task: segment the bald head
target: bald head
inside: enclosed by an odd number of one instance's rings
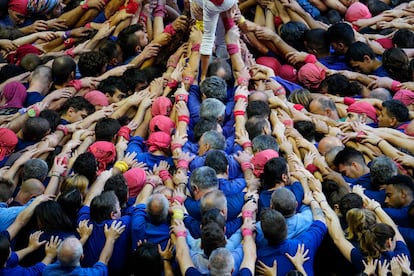
[[[27,203],[30,199],[39,195],[43,194],[45,188],[42,182],[39,180],[35,178],[29,178],[23,182],[18,193],[17,194],[15,198],[15,202],[16,201],[23,205]]]
[[[249,101],[262,101],[266,103],[268,103],[268,97],[265,92],[260,91],[256,91],[252,93],[249,96]]]
[[[326,153],[335,147],[342,147],[344,146],[340,139],[338,137],[334,136],[327,136],[323,138],[322,138],[319,143],[318,146],[318,150],[320,153],[320,154],[324,156]]]
[[[153,194],[153,195],[149,197],[147,205],[147,212],[149,216],[152,223],[155,224],[159,224],[167,221],[169,205],[169,203],[166,197],[162,194],[158,193],[159,194]]]
[[[64,266],[71,267],[80,266],[80,261],[83,254],[83,250],[82,245],[78,239],[74,237],[67,237],[62,243],[59,247],[57,253],[57,257],[63,267]]]
[[[338,153],[344,149],[344,146],[336,146],[325,153],[325,159],[327,164],[331,169],[335,170],[337,169],[334,163],[334,161]]]
[[[338,120],[339,118],[337,111],[336,106],[333,100],[330,98],[326,96],[319,96],[319,97],[315,99],[310,103],[309,107],[309,111],[312,113],[325,116],[333,120]]]

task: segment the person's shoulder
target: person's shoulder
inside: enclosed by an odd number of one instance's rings
[[[190,267],[186,270],[184,275],[187,276],[203,276],[208,274],[203,274],[200,272],[194,267]]]

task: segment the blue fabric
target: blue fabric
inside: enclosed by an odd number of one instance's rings
[[[201,238],[201,232],[200,228],[201,222],[190,216],[185,216],[183,221],[187,229],[190,233],[192,237],[196,239]],[[225,234],[227,238],[229,238],[235,233],[239,230],[242,225],[242,221],[243,222],[241,217],[239,217],[235,219],[230,221],[226,221],[226,230]]]
[[[174,163],[172,158],[171,156],[167,156],[155,155],[149,152],[145,152],[147,153],[143,153],[137,154],[138,155],[134,158],[139,162],[143,162],[146,163],[149,169],[152,169],[155,164],[159,165],[158,164],[162,161],[166,161],[170,166],[170,167],[174,167]]]
[[[229,167],[228,171],[228,175],[229,179],[242,178],[244,177],[240,166],[237,160],[235,160],[233,156],[226,153],[227,152],[221,151],[225,153],[227,158]],[[197,168],[203,166],[206,156],[207,152],[202,156],[196,156],[194,160],[189,164],[190,171],[192,171]]]
[[[219,186],[219,190],[223,191],[223,193],[227,196],[233,195],[234,194],[241,193],[246,186],[246,182],[244,178],[239,178],[231,180],[222,178],[218,178]]]
[[[25,206],[7,207],[7,204],[3,202],[0,202],[0,231],[5,231],[14,221],[20,212],[24,210],[27,207],[27,203]]]
[[[132,216],[131,226],[132,240],[132,248],[136,249],[138,240],[144,241],[145,239],[149,242],[156,244],[161,244],[162,249],[165,249],[170,236],[169,233],[169,223],[163,223],[159,225],[152,224],[148,215],[146,211],[146,204],[138,204]]]
[[[403,254],[408,256],[409,257],[410,256],[409,251],[405,243],[401,242],[402,241],[397,241],[396,243],[396,247],[394,251],[391,251],[381,252],[381,255],[379,259],[382,264],[384,260],[391,261],[392,258],[398,255],[402,255]],[[364,267],[363,260],[366,260],[363,255],[360,249],[354,247],[351,251],[351,261],[354,267],[360,272],[364,271]]]
[[[130,215],[125,215],[116,221],[122,221],[122,225],[126,226],[125,230],[116,241],[114,247],[113,254],[108,264],[109,273],[119,273],[121,275],[126,265],[126,261],[128,256],[131,251],[130,244],[130,225],[131,219]],[[100,254],[104,246],[106,240],[104,232],[104,225],[110,226],[114,220],[109,219],[98,223],[91,221],[90,222],[93,226],[93,232],[84,246],[84,257],[81,263],[82,266],[87,267],[92,267],[99,259]],[[78,213],[78,223],[83,220],[88,219],[90,220],[90,208],[87,206],[83,206]]]
[[[344,56],[331,55],[326,57],[320,58],[318,58],[318,61],[322,64],[326,66],[327,68],[335,70],[352,70],[345,61]]]
[[[410,227],[409,216],[408,212],[409,208],[409,206],[406,206],[398,209],[394,208],[385,208],[383,209],[393,220],[398,226],[403,227]]]
[[[307,12],[314,18],[319,16],[321,15],[320,11],[307,0],[300,0],[298,1],[297,1],[302,8]]]
[[[302,234],[295,239],[287,239],[277,245],[269,246],[259,247],[257,251],[257,258],[268,266],[272,266],[275,258],[277,262],[277,275],[284,275],[295,268],[288,258],[284,255],[287,253],[292,256],[296,255],[297,248],[299,244],[305,244],[305,250],[309,248],[309,252],[308,256],[310,259],[304,263],[304,268],[309,276],[313,276],[313,265],[315,254],[322,241],[327,229],[326,225],[320,221],[314,221],[308,231]]]
[[[27,147],[31,146],[37,143],[39,141],[29,141],[23,140],[19,138],[18,141],[18,142],[15,148],[14,152],[17,152],[21,150],[26,148]]]
[[[144,138],[143,138],[139,136],[131,136],[126,150],[127,153],[135,152],[136,153],[143,153],[148,151],[146,146],[144,142]]]
[[[382,65],[370,73],[370,75],[375,75],[381,77],[389,77],[389,74],[388,73]]]
[[[44,98],[44,97],[41,93],[37,92],[27,92],[27,96],[24,105],[26,107],[28,107],[38,102],[41,102]]]
[[[297,84],[284,79],[278,76],[275,76],[271,78],[275,80],[284,87],[286,91],[290,93],[295,90],[298,89],[302,88],[303,87]]]
[[[293,192],[298,203],[297,210],[298,213],[302,205],[302,201],[304,197],[304,191],[302,186],[300,182],[296,181],[290,185],[283,186]],[[274,190],[265,190],[260,193],[259,198],[259,211],[264,209],[262,208],[270,208],[271,196]]]
[[[93,267],[89,268],[83,268],[79,266],[75,267],[65,267],[61,266],[60,262],[58,260],[57,262],[47,266],[43,272],[42,276],[59,276],[63,275],[68,276],[104,276],[108,275],[108,271],[107,267],[104,263],[100,262],[97,262]]]
[[[17,254],[14,252],[12,252],[11,255],[7,261],[6,266],[6,267],[0,269],[0,276],[8,276],[12,275],[27,276],[31,276],[42,275],[42,271],[45,269],[46,265],[43,263],[38,263],[35,265],[31,267],[25,267],[19,266],[19,260]]]

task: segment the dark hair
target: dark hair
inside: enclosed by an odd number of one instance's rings
[[[287,174],[288,172],[287,160],[281,157],[277,157],[279,158],[273,158],[271,159],[265,164],[263,173],[261,175],[261,179],[263,180],[264,188],[267,189],[272,188],[276,185],[275,184],[283,182],[283,174]]]
[[[103,141],[112,142],[114,138],[117,134],[121,127],[120,123],[116,119],[110,118],[103,118],[97,122],[95,128],[95,133],[96,141]]]
[[[260,116],[253,116],[255,117],[250,117],[245,124],[245,128],[249,135],[250,140],[252,140],[256,137],[263,134],[263,129],[267,126],[269,126],[269,124],[268,120]]]
[[[30,118],[25,121],[22,130],[24,140],[33,141],[37,141],[43,138],[47,134],[50,129],[50,126],[48,120],[44,118],[38,117],[32,117],[34,118]]]
[[[352,43],[348,49],[348,50],[345,55],[345,58],[348,63],[351,61],[358,61],[362,62],[364,61],[364,57],[367,56],[372,59],[376,58],[375,54],[371,47],[364,43],[362,42],[358,41],[353,43]]]
[[[406,53],[400,48],[391,48],[386,50],[385,50],[382,56],[382,62],[383,66],[393,79],[396,79],[402,81],[410,81],[409,72],[409,59]]]
[[[216,130],[218,125],[218,122],[214,120],[207,118],[200,118],[200,119],[196,124],[194,127],[193,131],[195,138],[196,141],[199,141],[202,135],[206,132],[212,130]]]
[[[339,209],[342,215],[342,216],[346,217],[349,210],[356,208],[361,209],[359,208],[363,208],[363,202],[362,197],[355,193],[348,193],[341,198],[339,202]]]
[[[362,235],[360,242],[361,251],[366,255],[370,257],[376,258],[380,257],[382,251],[386,250],[386,243],[389,238],[394,238],[395,234],[395,230],[390,226],[386,224],[382,223],[378,223],[371,228],[372,229],[363,230]]]
[[[225,81],[221,78],[216,76],[210,76],[203,80],[200,85],[200,92],[206,96],[208,98],[215,98],[219,100],[224,103],[226,102],[227,94],[227,85]]]
[[[67,190],[62,191],[57,200],[63,211],[69,218],[72,222],[72,223],[76,223],[77,217],[77,213],[79,210],[82,204],[82,196],[80,192],[77,188],[74,187]]]
[[[348,189],[342,186],[341,186],[336,182],[332,180],[324,180],[322,183],[322,190],[323,192],[326,196],[328,204],[333,208],[335,204],[339,204],[340,200],[347,194],[350,193]]]
[[[82,77],[96,77],[102,74],[104,67],[107,63],[107,58],[105,55],[98,51],[94,51],[90,52],[82,53],[79,58],[78,65],[79,72],[81,73]]]
[[[356,162],[360,164],[361,165],[365,165],[365,161],[363,156],[361,152],[353,148],[349,147],[345,147],[344,149],[339,152],[336,156],[334,160],[334,164],[337,168],[341,164],[348,166],[351,165],[352,162]]]
[[[131,267],[132,274],[136,276],[141,275],[162,275],[162,265],[163,261],[158,251],[157,245],[149,242],[145,242],[139,245],[133,255],[133,263],[134,263]]]
[[[115,210],[116,204],[118,200],[114,192],[112,191],[107,191],[93,198],[90,205],[90,217],[92,221],[99,223],[105,220],[107,220],[111,218],[111,213]]]
[[[342,20],[341,14],[336,10],[334,9],[329,9],[325,14],[325,16],[328,20],[330,25],[331,24],[336,24],[341,22]]]
[[[303,137],[304,138],[310,142],[312,142],[315,138],[315,126],[313,122],[309,121],[295,121],[294,123],[294,127]]]
[[[64,232],[68,232],[75,231],[71,221],[64,211],[59,203],[55,201],[47,201],[41,203],[35,208],[34,212],[34,216],[37,220],[38,226],[41,230],[49,232],[56,232],[60,231]]]
[[[116,57],[118,53],[117,51],[118,51],[117,47],[118,43],[114,41],[107,39],[99,49],[99,52],[105,56],[108,62],[109,62],[114,58]]]
[[[384,155],[375,158],[371,161],[370,166],[370,172],[371,184],[375,190],[379,189],[381,185],[385,184],[390,178],[394,176],[398,173],[398,169],[396,165],[392,159],[389,157]]]
[[[381,1],[377,0],[368,0],[364,1],[361,1],[361,3],[365,4],[368,8],[372,16],[373,17],[378,15],[387,10],[388,10],[392,9],[385,3]]]
[[[109,94],[110,96],[114,95],[117,89],[123,93],[128,93],[129,88],[127,84],[125,82],[122,77],[111,76],[101,82],[100,83],[97,88],[97,89],[105,94]]]
[[[286,188],[282,187],[275,190],[273,192],[271,196],[271,208],[279,212],[285,217],[290,217],[294,215],[296,211],[297,203],[296,197],[295,196],[292,191]]]
[[[84,152],[77,157],[73,165],[74,174],[75,173],[80,174],[80,175],[84,175],[89,181],[89,183],[93,183],[96,177],[97,168],[98,164],[96,159],[94,155],[92,153],[88,152]]]
[[[39,117],[44,118],[49,122],[50,127],[51,131],[55,131],[57,126],[58,126],[60,121],[60,117],[59,113],[54,110],[49,109],[45,109],[40,112]]]
[[[340,22],[342,23],[337,23],[329,27],[326,33],[326,37],[329,42],[332,43],[343,43],[345,46],[349,47],[355,40],[354,30],[352,28],[349,24]]]
[[[10,242],[7,236],[3,234],[0,234],[0,263],[2,267],[5,264],[9,257],[10,253]]]
[[[264,236],[268,242],[269,245],[273,246],[278,244],[285,240],[287,236],[287,227],[285,219],[283,215],[279,212],[273,209],[264,209],[260,216],[261,225],[263,232]]]
[[[221,69],[223,69],[225,71],[225,75],[223,78],[229,86],[229,83],[232,79],[232,77],[233,77],[231,68],[229,64],[225,59],[217,58],[216,58],[208,65],[206,76],[208,77],[212,76],[216,76],[217,72]]]
[[[304,23],[295,21],[290,21],[280,27],[280,36],[285,42],[299,51],[304,51],[305,49],[303,42],[303,40],[305,32],[309,30],[307,26]]]
[[[248,118],[256,116],[258,116],[266,118],[270,115],[271,110],[268,103],[262,101],[258,101],[257,100],[253,101],[249,101],[249,102],[246,109],[246,113]]]
[[[213,222],[217,223],[220,227],[224,229],[226,223],[226,219],[218,208],[212,208],[214,209],[210,209],[202,213],[202,215],[201,226],[206,225],[211,222]]]
[[[205,166],[209,166],[215,170],[217,174],[226,173],[228,164],[228,161],[226,156],[222,151],[218,150],[210,150],[207,154],[204,163]]]
[[[4,178],[0,178],[0,202],[5,202],[10,199],[14,191],[12,189],[14,186],[13,182],[11,180]]]
[[[136,88],[138,84],[142,84],[146,87],[149,83],[149,80],[147,72],[143,70],[135,68],[131,68],[124,72],[123,77],[124,82],[127,84],[130,91],[136,91]]]
[[[204,254],[209,257],[213,250],[214,250],[220,247],[225,247],[226,243],[226,240],[224,230],[220,225],[213,221],[211,221],[202,226],[201,233],[201,239],[202,247],[204,251]]]
[[[330,46],[329,42],[326,38],[326,30],[318,28],[319,29],[312,29],[307,31],[304,35],[304,40],[307,46],[307,48],[311,49],[316,50],[321,54],[328,54],[329,52]]]
[[[118,175],[111,176],[106,182],[104,186],[104,191],[113,191],[117,197],[120,204],[120,206],[125,206],[126,203],[128,198],[128,187],[125,178],[122,174],[116,174]]]
[[[321,88],[326,87],[329,94],[338,95],[342,97],[352,96],[359,95],[361,90],[361,86],[356,83],[358,82],[352,82],[345,76],[341,74],[336,74],[329,76],[323,80],[321,84]]]
[[[89,115],[95,111],[95,107],[84,98],[81,96],[76,96],[70,98],[66,101],[61,109],[61,114],[63,114],[67,112],[70,107],[71,109],[71,107],[77,111],[86,110]]]
[[[8,64],[0,68],[0,83],[2,83],[10,78],[17,76],[24,73],[25,72],[23,68],[14,64]]]
[[[385,184],[388,185],[392,185],[400,189],[407,190],[408,190],[412,193],[414,193],[414,183],[411,177],[410,177],[406,175],[397,175],[388,179]]]
[[[392,40],[393,44],[400,48],[414,48],[414,32],[408,29],[399,29],[393,36]]]
[[[38,55],[33,53],[28,53],[30,54],[26,54],[21,60],[20,65],[25,71],[32,71],[36,69],[36,67],[37,67],[42,64],[42,60],[41,59]]]
[[[395,117],[397,121],[401,123],[409,120],[409,111],[407,107],[401,102],[397,100],[390,100],[382,102],[382,106],[385,108],[387,112],[390,117]]]
[[[68,79],[70,75],[76,71],[76,64],[74,60],[70,57],[66,55],[55,58],[52,64],[52,73],[54,84],[60,84],[58,85],[65,83]]]
[[[124,60],[131,56],[135,55],[136,51],[136,48],[140,42],[135,34],[135,32],[144,30],[144,27],[140,24],[134,24],[127,27],[120,32],[118,36],[118,42],[123,52],[123,54]]]

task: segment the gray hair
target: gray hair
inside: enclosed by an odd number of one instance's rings
[[[371,182],[376,186],[382,185],[387,183],[388,179],[398,174],[398,170],[396,165],[392,159],[384,155],[373,159],[370,165],[370,170]]]
[[[62,242],[58,248],[57,253],[57,257],[63,267],[75,267],[80,265],[80,260],[83,254],[83,249],[82,245],[79,240],[75,237],[73,236],[69,236],[71,237],[68,237]]]
[[[158,193],[150,196],[147,203],[147,212],[149,216],[152,223],[155,224],[159,224],[167,221],[168,214],[169,208],[169,204],[168,199],[164,196],[166,195]]]
[[[218,188],[218,182],[216,172],[212,168],[205,166],[201,166],[203,167],[199,167],[192,171],[192,173],[190,177],[190,182],[191,186],[195,186],[199,189],[202,190],[206,190],[212,188]]]
[[[203,81],[201,82],[200,87],[200,92],[206,96],[208,98],[214,98],[220,100],[221,102],[225,102],[227,97],[227,85],[225,81],[221,78],[216,76],[210,76],[212,77],[208,77]]]
[[[211,130],[204,133],[201,138],[202,143],[207,144],[210,146],[210,149],[221,150],[225,150],[226,145],[226,141],[224,135],[215,130]]]
[[[215,276],[219,276],[217,275],[224,276],[230,276],[232,271],[234,267],[234,259],[231,253],[228,249],[224,248],[216,248],[211,254],[209,258],[210,275]]]
[[[227,200],[224,194],[221,190],[213,190],[203,195],[201,199],[200,200],[200,205],[201,213],[204,213],[212,209],[218,209],[221,211],[227,209]]]
[[[292,191],[286,188],[278,188],[272,193],[271,200],[271,207],[275,210],[279,211],[284,217],[289,217],[295,214],[296,209],[297,205],[297,201],[295,196]]]
[[[216,120],[225,115],[225,106],[220,100],[213,98],[207,98],[201,103],[200,108],[200,118],[204,118]]]
[[[44,160],[36,158],[37,159],[31,159],[27,161],[26,162],[23,167],[23,181],[31,178],[35,178],[41,181],[42,181],[46,178],[49,169],[47,164]]]
[[[253,152],[258,152],[269,149],[275,150],[277,153],[279,150],[279,146],[276,140],[273,136],[269,135],[265,135],[263,134],[255,137],[252,141]]]

